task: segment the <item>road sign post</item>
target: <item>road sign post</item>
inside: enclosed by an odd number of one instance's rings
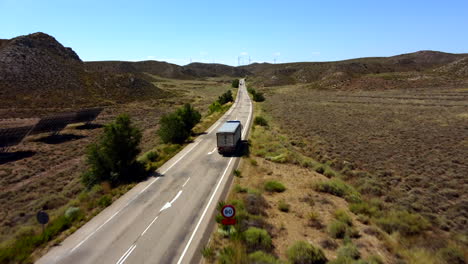
[[[230,205],[226,205],[222,207],[221,212],[222,216],[224,217],[221,221],[222,224],[228,226],[228,236],[230,236],[230,232],[231,226],[236,224],[235,214],[236,212],[234,206]]]
[[[49,216],[46,212],[42,211],[39,211],[36,216],[37,220],[42,226],[42,233],[44,234],[45,229],[45,225],[49,222]]]

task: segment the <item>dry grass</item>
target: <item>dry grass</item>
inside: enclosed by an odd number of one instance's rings
[[[462,232],[467,230],[465,210],[468,199],[464,186],[465,178],[468,173],[466,150],[466,121],[464,117],[468,111],[468,94],[465,90],[445,88],[406,90],[395,90],[384,92],[361,92],[357,93],[321,91],[311,90],[304,86],[286,86],[277,88],[269,88],[266,109],[278,122],[282,131],[290,136],[292,140],[307,142],[300,149],[301,153],[323,162],[328,161],[337,169],[342,169],[347,178],[359,186],[362,192],[381,196],[385,201],[403,206],[410,210],[421,213],[443,229]]]

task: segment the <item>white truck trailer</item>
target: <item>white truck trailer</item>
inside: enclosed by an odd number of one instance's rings
[[[216,134],[217,140],[217,146],[219,154],[231,153],[235,152],[239,145],[240,145],[241,137],[242,126],[240,121],[236,120],[231,120],[223,124]]]

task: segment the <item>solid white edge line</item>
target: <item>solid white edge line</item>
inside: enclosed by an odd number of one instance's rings
[[[231,157],[225,170],[215,189],[210,198],[208,203],[203,212],[202,215],[195,228],[180,257],[177,263],[178,264],[180,264],[182,261],[194,237],[206,213],[214,198],[214,197],[218,190],[226,174],[233,159],[233,157]]]
[[[145,191],[154,183],[161,178],[155,178],[157,179],[153,180],[153,182],[152,182],[145,187],[144,189],[139,192],[139,194],[143,193]]]
[[[131,246],[127,251],[119,260],[116,264],[123,264],[128,257],[133,251],[136,247],[136,244],[135,244]]]
[[[153,220],[142,233],[141,235],[142,237],[153,224],[158,218],[160,216],[156,216]]]
[[[90,234],[83,240],[70,251],[71,253],[79,247],[93,235],[98,231],[106,224],[116,216],[122,209],[116,212],[102,224],[95,230]]]

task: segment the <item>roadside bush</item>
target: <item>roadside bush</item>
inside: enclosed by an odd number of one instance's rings
[[[232,82],[232,87],[234,88],[238,88],[239,86],[239,79],[234,79]]]
[[[211,247],[206,246],[204,247],[203,247],[201,251],[203,258],[207,259],[211,261],[213,261],[215,256],[215,252],[213,248]]]
[[[221,264],[234,264],[235,262],[234,263],[235,252],[233,248],[228,246],[221,249],[220,253],[219,251],[218,263]]]
[[[222,105],[217,101],[213,102],[209,107],[209,113],[220,112],[222,109]]]
[[[265,97],[264,97],[263,93],[259,93],[257,91],[254,95],[253,93],[253,100],[256,102],[261,102],[265,101]]]
[[[376,219],[376,224],[380,227],[386,232],[390,234],[394,232],[398,232],[403,235],[414,235],[419,234],[425,230],[429,228],[430,224],[425,218],[418,214],[405,211],[392,211],[384,216],[380,218]]]
[[[193,128],[197,124],[200,122],[201,118],[201,114],[197,111],[189,104],[187,103],[182,107],[177,110],[176,113],[181,119],[185,127],[185,130],[190,132]]]
[[[264,189],[269,192],[283,192],[287,189],[286,188],[282,183],[275,181],[269,181],[264,184]]]
[[[254,120],[254,124],[256,125],[263,126],[268,126],[268,123],[266,119],[260,116],[256,116]]]
[[[337,196],[345,198],[348,202],[360,202],[361,200],[360,194],[351,186],[347,184],[341,180],[336,178],[332,178],[331,180],[323,182],[318,183],[315,187],[317,191],[329,193],[334,195]]]
[[[234,191],[237,193],[247,193],[248,189],[239,185],[238,183],[236,186],[235,184]]]
[[[160,127],[157,133],[161,139],[165,143],[172,143],[181,144],[190,136],[192,128],[201,121],[201,114],[197,111],[189,104],[185,104],[182,108],[179,108],[176,112],[164,115],[162,117],[160,121]]]
[[[81,208],[75,207],[69,207],[65,212],[65,217],[71,221],[74,221],[82,218],[83,216],[83,212],[79,209]]]
[[[287,251],[287,256],[289,261],[294,264],[326,264],[327,260],[322,250],[313,246],[309,243],[304,241],[296,241]]]
[[[271,249],[272,245],[272,241],[270,236],[266,230],[255,227],[249,227],[244,233],[245,241],[247,245],[247,247],[251,250],[267,250]]]
[[[112,202],[112,198],[108,195],[103,195],[99,200],[98,202],[99,206],[104,207],[105,207],[109,206]]]
[[[159,155],[156,151],[152,151],[150,152],[146,155],[146,159],[151,162],[153,162],[157,161],[158,157],[159,159]]]
[[[229,102],[233,102],[234,101],[231,90],[229,90],[223,94],[222,95],[218,97],[218,102],[222,105],[223,105]]]
[[[272,255],[269,254],[262,251],[256,251],[248,255],[249,263],[256,264],[273,264],[280,263],[278,259],[277,259]]]
[[[265,101],[265,97],[264,97],[263,93],[261,93],[257,92],[254,88],[247,88],[248,92],[252,94],[253,100],[257,102],[261,102]]]
[[[98,142],[91,144],[88,148],[86,161],[89,167],[88,171],[82,175],[82,181],[85,186],[89,188],[98,183],[106,181],[115,186],[122,183],[142,180],[146,175],[143,165],[135,159],[140,152],[139,145],[142,135],[140,130],[133,126],[128,115],[119,115],[115,121],[105,126],[104,133],[100,138]]]

